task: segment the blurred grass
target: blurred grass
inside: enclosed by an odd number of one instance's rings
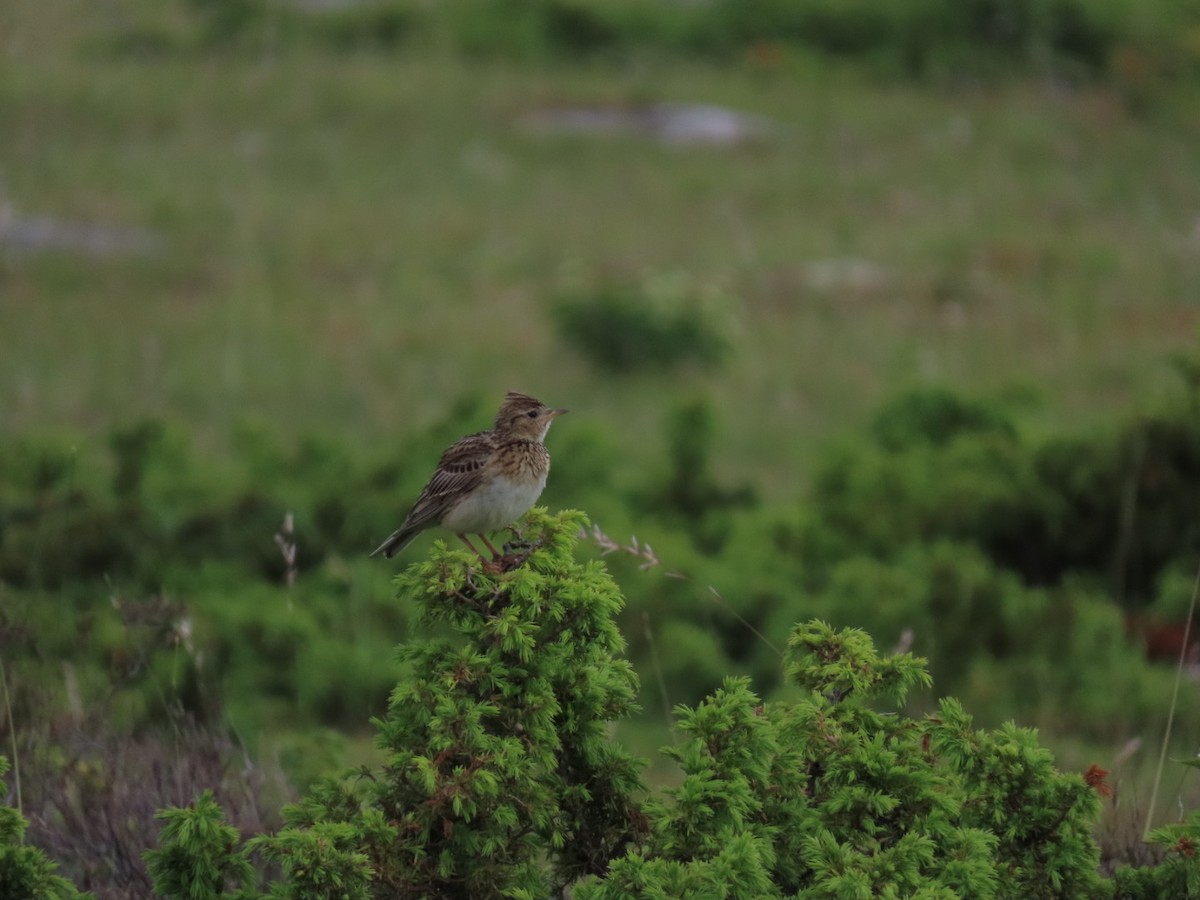
[[[184,419],[214,446],[243,418],[265,420],[284,434],[330,430],[356,443],[398,439],[463,394],[522,388],[575,408],[617,434],[632,436],[659,422],[668,398],[682,387],[711,395],[726,424],[718,466],[773,488],[794,489],[815,441],[855,424],[898,384],[949,384],[996,392],[1017,381],[1040,396],[1045,422],[1095,421],[1165,390],[1167,352],[1194,344],[1200,269],[1192,84],[1178,85],[1148,112],[1133,112],[1116,88],[1027,81],[937,89],[865,78],[838,64],[797,61],[775,68],[642,58],[625,64],[471,61],[431,48],[337,54],[305,43],[223,51],[116,53],[112,46],[131,21],[153,21],[168,34],[187,20],[186,6],[131,1],[67,10],[22,0],[7,5],[0,86],[0,184],[13,214],[162,232],[166,249],[148,257],[93,259],[66,252],[5,251],[0,266],[0,388],[9,400],[2,434],[66,427],[90,431],[147,414]],[[679,271],[740,298],[733,352],[722,370],[663,379],[601,377],[554,339],[550,309],[566,282]],[[708,102],[766,116],[779,124],[772,136],[735,148],[663,146],[635,136],[545,136],[521,127],[522,115],[554,104],[616,105],[640,102]],[[872,284],[814,287],[811,265],[865,259],[882,275]],[[618,439],[619,465],[639,465],[637,442]]]

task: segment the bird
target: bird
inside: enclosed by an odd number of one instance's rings
[[[492,563],[502,557],[486,535],[513,523],[531,508],[544,489],[550,467],[550,456],[543,442],[552,422],[568,410],[550,407],[525,393],[507,392],[492,429],[465,436],[444,451],[428,484],[423,489],[400,527],[369,555],[392,558],[424,530],[438,525],[452,532],[486,563],[485,558],[466,535],[477,534],[492,554]]]

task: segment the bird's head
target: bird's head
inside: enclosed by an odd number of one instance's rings
[[[539,441],[543,440],[553,420],[568,411],[560,408],[551,408],[534,398],[517,392],[509,392],[497,415],[495,425],[496,430],[512,437]]]

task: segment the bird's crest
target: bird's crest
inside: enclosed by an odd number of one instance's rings
[[[511,391],[506,394],[505,399],[497,415],[496,421],[497,425],[510,419],[515,415],[519,415],[532,409],[539,409],[544,407],[540,400],[519,392]]]

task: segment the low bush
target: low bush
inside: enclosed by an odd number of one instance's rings
[[[623,643],[613,620],[623,601],[602,566],[573,559],[579,516],[533,514],[526,556],[518,568],[500,575],[482,571],[471,554],[437,545],[428,560],[410,567],[399,584],[442,638],[416,637],[400,649],[406,670],[378,727],[384,767],[320,781],[302,802],[286,809],[287,828],[243,843],[208,795],[191,807],[167,811],[161,847],[147,855],[158,894],[183,900],[201,876],[212,890],[243,897],[545,897],[570,887],[579,899],[667,896],[916,896],[934,898],[1139,897],[1200,878],[1200,865],[1191,849],[1198,827],[1190,821],[1155,834],[1169,850],[1166,864],[1102,879],[1091,831],[1107,786],[1098,766],[1083,774],[1060,773],[1033,731],[1008,724],[994,731],[977,730],[959,702],[943,698],[934,714],[918,720],[888,710],[931,682],[922,660],[907,654],[880,656],[865,632],[813,622],[794,628],[784,666],[792,696],[764,703],[743,678],[732,678],[696,707],[677,709],[681,741],[666,751],[683,772],[679,786],[645,797],[637,763],[611,738],[609,724],[631,713],[638,680],[620,654]],[[247,865],[254,860],[281,864],[282,876],[262,889]]]
[[[731,312],[729,301],[714,290],[694,288],[678,276],[660,275],[638,283],[614,282],[570,292],[553,307],[561,338],[603,371],[614,374],[670,370],[687,362],[709,367],[718,364],[729,348],[727,319]]]
[[[830,559],[863,552],[889,558],[911,544],[945,538],[972,542],[1000,567],[1015,572],[1027,586],[1053,586],[1070,577],[1084,578],[1108,589],[1120,605],[1133,610],[1151,603],[1162,572],[1200,560],[1200,525],[1187,511],[1200,504],[1200,423],[1186,405],[1144,415],[1108,433],[1089,437],[1057,437],[1035,445],[1020,436],[1011,418],[995,407],[937,391],[908,394],[893,401],[876,417],[870,441],[844,445],[822,462],[815,480],[813,506],[815,513],[809,544]]]

